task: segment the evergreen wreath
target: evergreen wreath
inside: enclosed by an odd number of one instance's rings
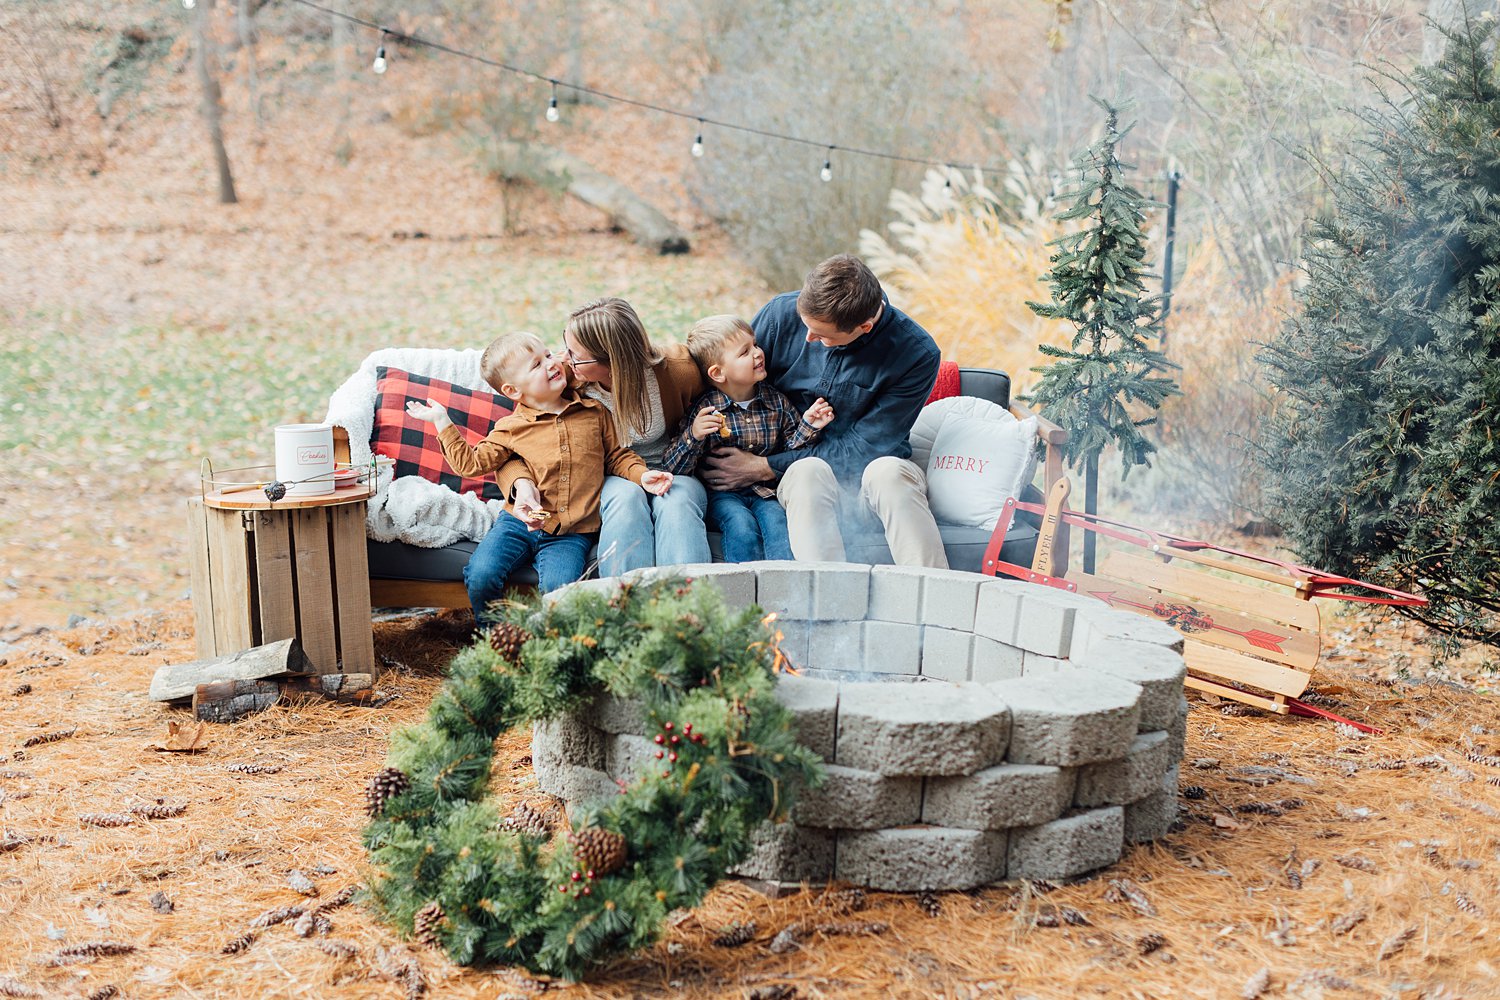
[[[372,778],[366,793],[371,820],[362,837],[374,868],[369,895],[388,921],[420,940],[440,946],[460,965],[501,963],[572,979],[614,955],[647,946],[657,938],[669,911],[695,905],[751,848],[752,832],[765,820],[785,820],[797,787],[822,781],[820,759],[793,736],[790,713],[772,696],[778,639],[756,607],[731,612],[716,587],[679,578],[614,588],[580,588],[559,598],[507,604],[491,637],[480,639],[457,655],[423,722],[394,733],[387,768]],[[579,710],[605,692],[642,703],[648,730],[656,732],[660,770],[653,769],[602,807],[575,810],[569,837],[553,836],[550,824],[501,818],[488,790],[494,739],[514,726]]]

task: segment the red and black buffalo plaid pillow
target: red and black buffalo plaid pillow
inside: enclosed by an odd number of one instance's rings
[[[458,476],[446,462],[433,424],[408,416],[405,402],[413,399],[424,402],[429,399],[446,408],[451,419],[470,444],[477,444],[500,418],[511,412],[512,404],[506,397],[391,368],[377,367],[375,416],[371,447],[374,452],[395,459],[394,476],[416,475],[460,492],[474,492],[484,499],[505,499],[493,478],[466,478]]]

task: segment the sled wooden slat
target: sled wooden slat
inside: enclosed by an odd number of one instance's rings
[[[1223,698],[1235,701],[1268,711],[1283,714],[1290,713],[1284,699],[1274,699],[1241,690],[1203,678],[1189,674],[1184,681],[1186,687]]]
[[[1209,572],[1166,563],[1157,557],[1117,551],[1109,554],[1102,563],[1101,572],[1113,578],[1133,581],[1138,585],[1247,612],[1290,625],[1316,635],[1320,627],[1319,609],[1315,604],[1268,588],[1237,583]]]
[[[1297,669],[1311,670],[1320,658],[1317,634],[1193,598],[1171,594],[1129,583],[1118,577],[1077,572],[1067,578],[1078,584],[1078,594],[1097,598],[1115,608],[1132,611],[1163,621],[1196,640],[1250,656],[1271,660]]]
[[[1204,643],[1191,638],[1186,641],[1184,657],[1188,672],[1248,685],[1284,696],[1297,697],[1305,691],[1312,677],[1308,673]]]

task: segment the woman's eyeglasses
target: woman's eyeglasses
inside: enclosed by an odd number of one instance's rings
[[[602,364],[606,363],[598,359],[580,359],[570,349],[566,349],[564,353],[566,358],[572,367],[576,368],[588,365]]]

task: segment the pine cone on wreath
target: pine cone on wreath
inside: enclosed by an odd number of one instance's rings
[[[523,627],[507,622],[502,622],[492,627],[489,636],[490,645],[506,663],[517,664],[522,646],[534,636]]]
[[[544,812],[528,804],[521,803],[501,822],[501,830],[518,832],[526,836],[542,839],[550,838],[556,829],[557,821],[557,813],[555,809],[550,809]]]
[[[415,914],[413,929],[415,939],[424,945],[435,946],[439,943],[437,932],[446,918],[442,907],[436,900],[428,903]]]
[[[591,870],[598,875],[608,875],[623,867],[627,854],[627,844],[622,834],[593,827],[570,835],[575,857],[581,868]]]
[[[387,800],[406,792],[410,787],[410,781],[407,775],[399,769],[388,767],[382,769],[370,778],[366,790],[366,811],[369,816],[376,817],[382,813]]]

